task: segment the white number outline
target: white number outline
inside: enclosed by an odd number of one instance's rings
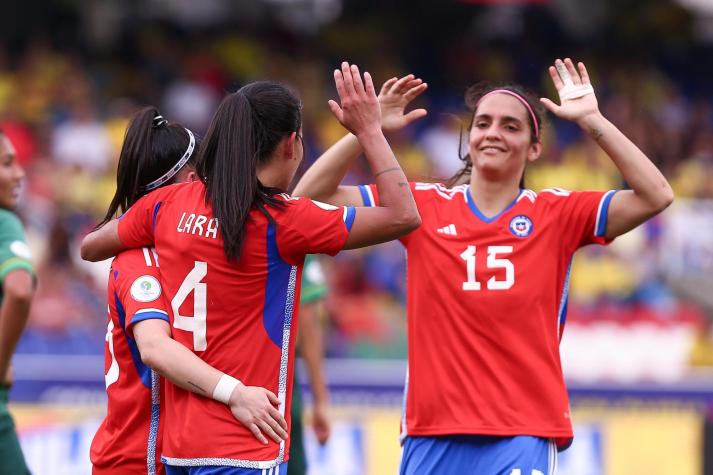
[[[107,332],[105,336],[105,340],[108,344],[108,350],[111,357],[111,364],[105,376],[105,388],[108,389],[110,385],[116,383],[119,378],[119,365],[114,353],[113,336],[114,323],[110,316],[107,326]]]
[[[194,267],[185,278],[171,302],[174,318],[173,327],[193,333],[193,347],[194,351],[205,351],[207,347],[207,284],[201,281],[207,274],[207,262],[194,261]],[[180,315],[179,310],[181,306],[192,291],[194,295],[193,316],[188,316]]]
[[[487,290],[508,290],[515,284],[515,270],[512,261],[506,258],[499,258],[498,255],[507,254],[511,254],[513,250],[513,246],[488,246],[487,269],[505,269],[505,276],[504,280],[498,280],[494,275],[489,278],[486,284]],[[468,245],[465,251],[459,255],[466,263],[466,268],[467,280],[462,283],[462,290],[467,291],[480,291],[482,288],[481,284],[476,278],[476,257],[477,247],[473,245]]]

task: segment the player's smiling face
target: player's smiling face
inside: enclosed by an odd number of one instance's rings
[[[528,118],[529,113],[525,107],[518,99],[507,94],[496,93],[485,97],[480,103],[475,113],[469,139],[469,150],[475,171],[500,179],[515,175],[519,178],[527,161],[533,161],[539,157],[541,148],[539,143],[532,143],[531,136],[532,132]]]
[[[8,209],[14,208],[17,204],[21,182],[25,175],[21,166],[17,163],[15,149],[9,140],[4,134],[0,133],[0,207]]]

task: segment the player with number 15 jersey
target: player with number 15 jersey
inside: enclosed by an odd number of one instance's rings
[[[524,189],[501,214],[489,218],[483,215],[473,201],[467,184],[450,189],[440,184],[412,183],[412,188],[423,222],[421,228],[400,239],[407,250],[409,360],[402,437],[447,434],[531,435],[558,440],[560,444],[567,444],[572,435],[568,401],[560,364],[559,345],[566,316],[569,271],[574,251],[585,244],[603,243],[609,204],[614,192],[570,192],[558,189],[543,190],[539,194]],[[378,195],[374,187],[360,186],[365,204],[378,204]]]
[[[545,98],[538,100],[519,86],[480,83],[467,90],[466,102],[472,112],[467,155],[461,157],[464,166],[448,185],[415,183],[411,185],[423,223],[420,228],[402,239],[407,251],[409,361],[402,432],[404,447],[400,474],[425,475],[448,473],[551,474],[556,470],[556,450],[566,448],[573,437],[568,400],[558,348],[566,316],[569,267],[575,250],[590,243],[604,244],[651,218],[670,204],[674,196],[664,176],[639,149],[600,113],[585,66],[558,60],[548,70],[560,96],[561,106]],[[541,158],[542,105],[560,117],[577,122],[607,152],[632,190],[576,192],[548,188],[537,194],[523,188],[526,166]],[[294,193],[339,205],[380,202],[373,187],[338,186],[353,156],[328,150],[303,176]]]

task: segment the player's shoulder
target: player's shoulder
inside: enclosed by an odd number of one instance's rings
[[[443,201],[466,200],[467,184],[458,185],[450,188],[441,183],[411,182],[411,186],[414,196],[417,201]]]
[[[159,274],[158,257],[153,248],[143,247],[144,248],[130,249],[122,252],[114,257],[111,265],[111,269],[114,279],[125,278],[133,278],[139,275],[146,274]]]
[[[531,190],[523,190],[523,193],[532,193],[535,197],[535,202],[538,204],[557,206],[565,203],[577,192],[565,189],[563,188],[554,187],[550,188],[546,188],[541,190],[537,193]]]
[[[183,182],[166,185],[151,192],[149,195],[157,197],[157,201],[164,201],[172,199],[184,199],[187,197],[191,197],[198,193],[204,192],[206,186],[199,180],[191,182]]]
[[[10,210],[4,208],[0,208],[0,229],[4,231],[6,235],[9,232],[23,232],[23,227],[22,223],[17,214]]]
[[[278,201],[283,204],[283,209],[293,213],[312,208],[313,209],[321,209],[327,211],[337,211],[345,208],[341,206],[337,206],[304,197],[296,197],[286,193],[282,193],[274,196]]]

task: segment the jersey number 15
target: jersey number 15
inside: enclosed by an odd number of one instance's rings
[[[509,254],[513,251],[513,246],[487,246],[487,269],[504,269],[505,273],[503,280],[498,280],[495,275],[489,278],[486,284],[487,290],[505,290],[509,289],[514,285],[515,279],[514,265],[510,260],[502,257],[498,257],[498,255]],[[462,283],[462,290],[467,291],[477,291],[481,290],[481,282],[476,280],[476,246],[470,244],[465,251],[459,256],[466,261],[467,280]]]

